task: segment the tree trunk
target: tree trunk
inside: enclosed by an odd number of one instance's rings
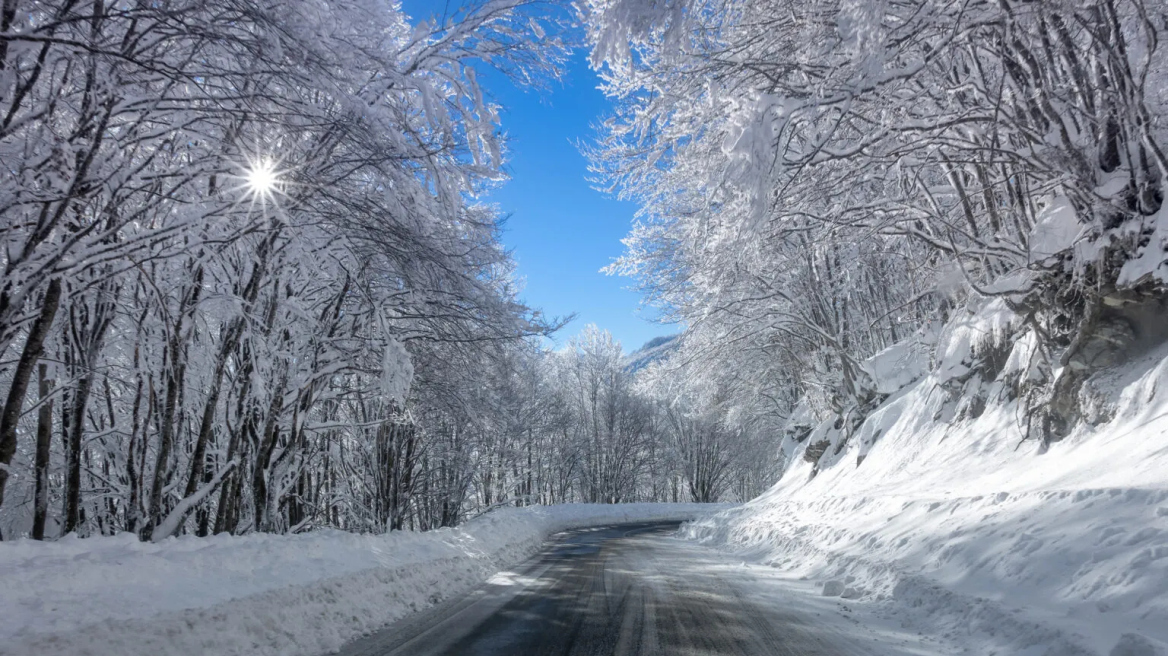
[[[8,468],[15,454],[16,448],[16,431],[33,366],[42,353],[44,342],[58,309],[61,292],[61,280],[55,277],[49,284],[44,296],[41,311],[31,328],[19,361],[14,374],[8,397],[0,417],[0,507],[3,503],[4,491],[9,476]]]
[[[216,411],[228,360],[238,347],[245,329],[245,320],[243,315],[232,319],[227,328],[223,333],[223,340],[217,357],[191,462],[191,469],[184,495],[188,497],[194,494],[203,480],[206,461],[206,449],[212,433]],[[268,239],[261,243],[257,255],[257,261],[242,295],[243,307],[250,309],[253,305],[260,289],[260,283],[267,268],[267,256],[279,233],[277,229]]]
[[[81,463],[86,409],[96,375],[96,366],[105,335],[112,322],[116,296],[107,297],[108,286],[103,283],[91,313],[81,304],[73,304],[70,309],[71,330],[80,354],[78,370],[82,372],[75,389],[72,407],[67,410],[71,415],[66,453],[66,474],[64,533],[76,531],[82,523],[81,492]]]
[[[47,366],[43,363],[38,366],[38,385],[41,405],[38,412],[37,436],[34,468],[35,472],[34,517],[32,539],[43,540],[47,514],[49,491],[49,470],[52,424],[52,402],[49,397],[53,383],[46,378]]]
[[[148,541],[152,539],[154,528],[163,518],[163,492],[169,473],[170,458],[174,440],[175,416],[185,379],[185,355],[181,339],[186,315],[197,305],[202,286],[204,271],[200,265],[196,270],[171,331],[167,347],[166,393],[160,419],[159,444],[151,487],[147,520],[142,528],[141,539]]]
[[[85,374],[78,383],[71,410],[72,419],[68,436],[66,462],[65,514],[63,534],[75,531],[80,523],[80,473],[82,436],[84,432],[84,414],[92,384],[92,374]]]
[[[279,433],[276,421],[283,406],[282,399],[287,383],[286,371],[273,394],[258,450],[252,480],[254,508],[254,529],[260,532],[267,529],[269,510],[268,470]]]

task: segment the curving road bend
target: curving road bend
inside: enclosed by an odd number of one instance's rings
[[[345,647],[340,656],[711,656],[716,655],[767,656],[866,656],[875,653],[921,653],[896,650],[875,652],[854,642],[837,623],[819,621],[820,615],[800,606],[800,595],[760,594],[758,581],[713,551],[674,537],[678,524],[620,525],[557,535],[544,552],[515,571],[502,573],[468,596],[438,606]]]

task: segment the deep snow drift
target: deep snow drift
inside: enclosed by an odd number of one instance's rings
[[[171,539],[158,544],[141,543],[131,534],[109,538],[65,539],[50,544],[26,540],[0,543],[0,654],[188,655],[192,654],[314,656],[338,649],[346,642],[450,596],[470,590],[501,569],[533,555],[549,535],[567,529],[633,521],[689,520],[726,507],[694,504],[575,505],[499,509],[456,528],[423,533],[395,532],[385,535],[357,535],[329,530],[294,536],[258,535]]]
[[[895,347],[865,364],[889,396],[846,438],[839,436],[841,423],[829,419],[791,443],[791,465],[775,488],[750,503],[689,526],[686,534],[707,544],[740,550],[746,556],[820,583],[822,592],[861,604],[924,633],[944,636],[957,652],[979,654],[1162,656],[1168,649],[1168,345],[1153,348],[1089,379],[1086,393],[1103,423],[1083,426],[1044,453],[1036,440],[1025,440],[1025,414],[998,381],[967,381],[959,394],[946,393],[946,383],[963,374],[977,340],[1002,329],[1010,319],[993,302],[974,315],[951,323],[926,349]],[[1025,373],[1027,343],[1015,342],[1002,375]],[[816,443],[823,454],[816,466],[802,456]],[[913,354],[934,353],[935,362],[927,367]],[[973,411],[968,408],[976,397],[986,404]]]

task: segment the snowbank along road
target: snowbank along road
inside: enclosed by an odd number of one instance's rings
[[[678,523],[640,523],[572,531],[558,535],[544,552],[512,571],[500,573],[471,594],[436,607],[346,646],[340,656],[560,656],[623,656],[661,654],[677,656],[740,655],[855,656],[878,654],[893,656],[930,653],[915,640],[886,631],[880,635],[847,620],[813,596],[794,593],[780,582],[701,546],[675,538]]]

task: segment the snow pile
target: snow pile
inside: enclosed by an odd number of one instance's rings
[[[408,614],[475,587],[499,570],[534,555],[549,535],[567,529],[633,521],[689,520],[726,507],[695,504],[576,505],[499,509],[456,528],[423,533],[395,532],[385,535],[358,535],[329,530],[288,537],[264,534],[170,539],[158,544],[140,543],[133,535],[42,543],[29,540],[0,543],[0,654],[187,655],[269,654],[318,656]]]
[[[927,331],[918,336],[891,346],[861,363],[861,368],[868,377],[872,389],[881,394],[893,393],[917,380],[928,372],[928,359],[925,347],[930,345]]]
[[[945,636],[962,653],[1037,656],[1168,654],[1168,346],[1151,347],[1088,379],[1083,396],[1096,406],[1089,416],[1103,419],[1093,426],[1085,423],[1044,453],[1037,439],[1028,439],[1025,407],[1011,390],[1028,375],[1027,340],[998,344],[999,375],[992,377],[968,366],[971,353],[997,341],[994,333],[1007,334],[1011,317],[992,303],[973,320],[951,322],[941,337],[930,373],[883,398],[854,428],[830,418],[800,442],[788,441],[790,467],[776,486],[755,501],[688,526],[685,533],[707,544],[731,547],[749,557],[821,583],[823,594],[859,600],[919,631]],[[815,447],[819,457],[803,457]]]

